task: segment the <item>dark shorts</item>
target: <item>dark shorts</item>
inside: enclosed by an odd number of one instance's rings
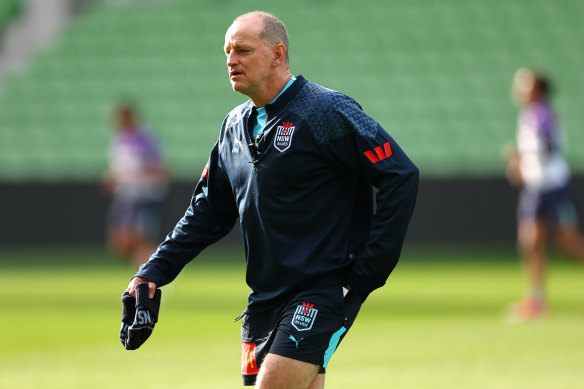
[[[542,191],[526,189],[523,189],[520,195],[518,211],[518,220],[521,221],[538,219],[547,221],[556,225],[574,225],[577,221],[577,216],[574,205],[571,188],[569,184],[556,189]]]
[[[358,313],[362,303],[362,297],[351,291],[343,298],[343,289],[340,285],[326,288],[306,290],[294,295],[289,302],[277,309],[259,313],[247,313],[243,314],[241,329],[242,353],[242,374],[244,386],[254,385],[262,362],[266,355],[270,353],[313,364],[321,366],[319,373],[324,373],[331,357],[353,323]]]
[[[147,199],[131,199],[119,197],[114,197],[110,206],[107,225],[110,228],[120,227],[132,229],[148,239],[155,241],[159,239],[164,199],[157,200]]]

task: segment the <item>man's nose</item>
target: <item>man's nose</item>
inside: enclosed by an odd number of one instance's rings
[[[232,66],[236,64],[237,63],[237,59],[232,50],[227,56],[226,63],[227,61],[227,66]]]

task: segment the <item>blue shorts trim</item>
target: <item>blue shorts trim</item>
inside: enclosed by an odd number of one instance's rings
[[[331,338],[329,343],[329,347],[325,351],[323,367],[326,368],[333,354],[336,350],[341,340],[341,337],[347,330],[343,325],[339,330],[334,333]]]

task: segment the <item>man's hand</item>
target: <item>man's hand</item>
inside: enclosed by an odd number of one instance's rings
[[[130,282],[126,290],[132,297],[136,298],[136,294],[135,290],[137,285],[141,283],[146,282],[148,283],[148,296],[151,300],[152,299],[154,298],[157,287],[157,285],[153,282],[144,278],[140,277],[134,277]]]
[[[131,282],[129,288],[122,294],[122,304],[123,308],[122,317],[122,326],[120,332],[120,339],[122,343],[127,350],[133,350],[138,348],[148,339],[152,332],[157,321],[159,311],[161,292],[153,282]],[[153,298],[150,298],[151,290],[150,285],[154,285]],[[130,290],[135,293],[133,297],[130,293]]]

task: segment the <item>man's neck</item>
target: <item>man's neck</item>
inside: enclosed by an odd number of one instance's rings
[[[289,81],[293,77],[289,70],[287,70],[280,75],[272,82],[268,81],[266,88],[253,96],[249,96],[253,102],[255,107],[259,108],[263,107],[273,101],[284,88]]]

